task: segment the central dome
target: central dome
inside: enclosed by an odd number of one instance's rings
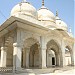
[[[16,18],[19,14],[22,15],[26,15],[37,19],[37,9],[36,11],[35,7],[33,7],[29,2],[23,1],[25,2],[22,2],[13,7],[13,9],[11,11],[11,16],[16,16]]]
[[[38,11],[38,20],[46,21],[55,22],[55,17],[53,13],[46,8],[47,7],[42,6]]]

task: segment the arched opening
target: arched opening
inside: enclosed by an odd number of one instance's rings
[[[39,67],[39,57],[38,59],[39,55],[38,45],[36,43],[30,47],[29,60],[29,67]]]
[[[70,47],[68,46],[66,46],[65,51],[65,61],[67,62],[65,62],[67,66],[71,65],[71,51],[72,51]]]
[[[56,60],[55,56],[55,52],[53,50],[49,50],[47,53],[47,67],[54,66],[55,66],[56,62],[54,61]]]
[[[52,40],[48,42],[47,45],[47,54],[46,52],[47,56],[47,67],[58,66],[60,66],[60,57],[61,53],[59,45],[53,40]]]
[[[13,67],[13,38],[9,37],[5,42],[5,45],[7,49],[6,52],[7,52],[6,59],[6,66],[9,67]]]
[[[39,46],[40,46],[38,41],[36,39],[32,38],[30,38],[26,39],[26,41],[24,42],[24,46],[22,56],[22,67],[24,67],[24,68],[28,66],[30,68],[35,68],[39,67]],[[27,62],[28,62],[28,63],[27,64]]]

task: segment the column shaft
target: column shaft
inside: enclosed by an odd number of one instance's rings
[[[42,52],[42,68],[46,68],[46,49],[43,49]]]
[[[22,57],[21,53],[22,55],[21,51],[22,53],[21,49],[22,50],[20,46],[18,45],[14,45],[13,56],[13,69],[17,70],[20,69],[21,69],[21,55]]]
[[[72,62],[72,66],[75,66],[75,43],[74,43],[71,56],[72,57],[71,60]]]
[[[29,68],[29,56],[30,48],[26,48],[26,68]]]
[[[56,66],[59,66],[59,55],[57,53],[56,58]]]
[[[6,51],[6,47],[1,47],[1,67],[6,67],[6,53],[7,55]]]
[[[62,41],[61,49],[60,60],[60,66],[63,67],[65,66],[65,45],[63,39]]]
[[[42,68],[46,68],[46,47],[45,40],[45,36],[41,36],[40,39],[41,47],[39,51],[39,57],[40,55],[39,60],[40,58],[39,62],[40,60],[40,66],[38,67]]]

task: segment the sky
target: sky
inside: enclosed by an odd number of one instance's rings
[[[56,9],[58,11],[59,17],[60,18],[68,25],[68,29],[71,28],[72,30],[72,32],[75,38],[75,33],[74,35],[75,31],[74,29],[75,29],[74,25],[75,27],[75,19],[74,21],[75,14],[74,16],[75,9],[74,11],[75,4],[74,6],[75,0],[44,0],[45,2],[45,7],[46,7],[51,11],[55,14],[54,15],[56,14]],[[13,7],[17,4],[21,2],[23,0],[1,0],[0,3],[0,25],[8,18],[10,17],[10,13]],[[42,2],[42,0],[26,0],[29,2],[38,10],[41,6]]]

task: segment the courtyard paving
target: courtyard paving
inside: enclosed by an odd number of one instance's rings
[[[41,69],[28,69],[24,70],[14,73],[1,73],[0,75],[75,75],[75,68],[73,67],[65,67],[63,68],[55,68]]]

